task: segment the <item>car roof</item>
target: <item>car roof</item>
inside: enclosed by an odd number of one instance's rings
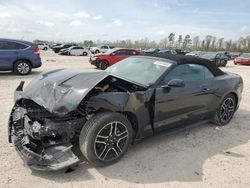
[[[0,38],[1,41],[3,41],[16,42],[21,43],[29,45],[33,45],[33,43],[28,41],[20,40],[14,39]]]
[[[159,59],[164,59],[169,60],[171,61],[165,61],[168,63],[172,63],[174,62],[178,64],[178,65],[183,64],[197,64],[205,66],[216,76],[224,75],[225,73],[215,65],[216,64],[206,59],[201,58],[192,56],[179,55],[167,54],[145,54],[143,55],[139,55],[142,57],[151,57],[161,60]]]

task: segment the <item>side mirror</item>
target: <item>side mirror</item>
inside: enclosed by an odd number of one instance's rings
[[[111,53],[110,55],[113,56],[115,56],[115,53]]]
[[[183,80],[179,79],[173,79],[169,81],[167,85],[169,87],[184,87],[185,86],[185,82]]]

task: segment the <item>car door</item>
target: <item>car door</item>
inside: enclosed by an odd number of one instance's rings
[[[183,64],[176,67],[165,76],[161,83],[157,88],[155,94],[155,109],[154,128],[156,132],[160,131],[164,129],[169,129],[179,125],[186,124],[201,120],[208,118],[210,110],[209,107],[212,102],[214,97],[213,92],[207,87],[211,87],[208,80],[213,79],[213,75],[208,69],[209,73],[206,74],[207,68],[201,65],[193,64]],[[167,85],[172,79],[179,79],[184,80],[185,86],[181,87],[162,87]]]
[[[5,41],[0,41],[0,68],[3,70],[12,69],[13,65],[13,63],[18,57],[18,49],[14,49],[15,46],[13,45],[16,43]]]
[[[74,55],[79,55],[79,47],[73,47],[71,50],[71,54]]]
[[[134,54],[135,55],[133,51],[134,50],[124,49],[120,49],[122,50],[118,50],[113,53],[112,52],[113,56],[111,59],[110,63],[111,65],[120,61]]]

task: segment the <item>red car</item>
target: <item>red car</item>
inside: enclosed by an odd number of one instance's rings
[[[244,53],[242,54],[234,60],[234,64],[236,65],[238,64],[245,65],[250,65],[250,53]]]
[[[108,67],[124,59],[133,55],[139,55],[143,54],[143,52],[138,50],[132,49],[114,49],[114,50],[107,52],[103,54],[98,54],[92,57],[90,57],[90,63],[96,66],[96,67],[101,69],[104,70]]]

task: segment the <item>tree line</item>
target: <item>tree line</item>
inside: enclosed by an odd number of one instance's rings
[[[220,51],[243,52],[250,52],[250,35],[245,37],[241,37],[237,40],[226,40],[223,38],[218,38],[211,35],[207,35],[203,38],[196,36],[192,38],[190,35],[175,35],[174,33],[170,33],[168,36],[162,39],[157,42],[148,38],[137,40],[132,40],[128,39],[126,40],[118,40],[114,41],[102,40],[92,41],[94,40],[85,40],[82,42],[73,42],[76,44],[87,47],[102,45],[112,45],[116,47],[127,48],[141,48],[145,49],[154,48],[164,48],[171,49],[176,48],[188,51],[200,50],[201,51]],[[56,42],[47,42],[51,44]],[[39,39],[34,41],[40,41]]]
[[[243,52],[250,52],[250,36],[241,37],[237,40],[226,40],[223,38],[218,38],[212,35],[208,35],[203,38],[196,36],[192,38],[190,35],[175,35],[174,33],[170,33],[168,36],[162,39],[158,42],[146,38],[138,40],[118,40],[114,41],[102,40],[98,40],[94,42],[91,40],[86,40],[80,44],[86,46],[91,46],[107,44],[108,45],[112,45],[117,47],[128,48],[142,48],[146,49],[153,48],[165,48],[169,49],[176,48],[188,51],[196,50],[207,51],[220,51]]]

